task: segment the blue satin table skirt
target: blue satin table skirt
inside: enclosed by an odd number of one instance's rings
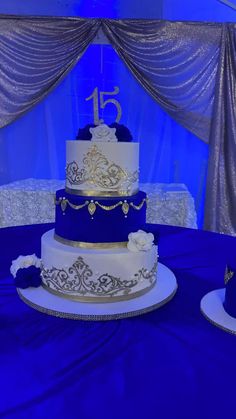
[[[174,271],[179,285],[176,296],[170,303],[157,310],[139,317],[107,322],[88,322],[68,320],[49,316],[36,311],[24,304],[19,298],[9,271],[11,261],[20,255],[36,253],[40,257],[40,239],[42,234],[55,226],[47,224],[0,229],[1,252],[0,259],[0,418],[19,419],[65,418],[74,419],[200,419],[230,419],[235,417],[236,371],[236,337],[213,326],[201,315],[199,307],[201,298],[211,290],[224,287],[224,274],[226,262],[232,268],[236,257],[236,238],[207,232],[169,226],[147,225],[146,230],[152,231],[159,245],[160,261]]]
[[[128,240],[128,234],[144,228],[146,220],[146,193],[140,191],[136,194],[132,196],[114,197],[90,197],[71,194],[62,189],[56,192],[56,216],[55,231],[56,235],[66,240],[74,241],[95,243],[114,242],[124,242]],[[94,213],[89,213],[89,204],[93,205],[92,209],[96,208]],[[128,208],[127,214],[122,210],[124,202]]]

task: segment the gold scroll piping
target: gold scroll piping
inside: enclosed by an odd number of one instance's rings
[[[73,161],[67,164],[66,169],[66,180],[71,185],[80,185],[87,183],[101,189],[110,190],[116,189],[121,192],[125,191],[127,195],[132,189],[132,186],[139,180],[139,170],[135,170],[134,172],[129,172],[106,157],[96,144],[92,144],[83,158],[82,163],[82,167],[79,167],[77,162]]]
[[[78,256],[74,263],[69,267],[64,267],[58,268],[54,267],[48,268],[42,266],[41,275],[43,283],[46,286],[54,293],[59,293],[68,298],[75,298],[84,301],[104,301],[125,300],[140,295],[150,289],[156,282],[157,262],[150,271],[143,267],[129,279],[123,279],[119,276],[114,275],[105,271],[104,273],[94,272],[92,267],[84,260],[82,256]],[[145,278],[148,286],[145,286],[140,290],[136,290]]]

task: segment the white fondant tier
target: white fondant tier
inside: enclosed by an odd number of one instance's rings
[[[122,248],[102,249],[86,249],[76,248],[60,243],[54,239],[54,230],[50,230],[43,235],[41,241],[41,254],[43,267],[41,275],[44,286],[50,291],[68,298],[84,301],[105,302],[120,301],[137,297],[149,291],[154,285],[156,281],[157,261],[157,246],[153,246],[150,250],[134,252],[128,250],[127,247]]]
[[[96,196],[100,195],[104,196],[117,195],[132,195],[138,191],[139,183],[139,143],[117,142],[102,142],[74,140],[75,141],[67,141],[66,156],[66,188],[69,192],[84,195]]]

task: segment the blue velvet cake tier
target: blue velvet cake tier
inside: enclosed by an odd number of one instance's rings
[[[228,277],[225,282],[226,282],[225,289],[225,300],[223,304],[226,311],[229,315],[235,318],[236,318],[236,276],[235,272],[228,270],[230,271],[226,274]]]
[[[104,243],[127,242],[128,238],[128,234],[144,228],[146,217],[146,193],[140,191],[136,194],[132,196],[112,197],[88,197],[70,194],[63,189],[56,192],[56,213],[55,238],[70,245],[79,245],[84,243]]]

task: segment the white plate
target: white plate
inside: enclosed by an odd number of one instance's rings
[[[37,288],[17,289],[20,298],[27,304],[33,308],[41,312],[58,317],[80,320],[111,320],[131,317],[143,314],[158,308],[170,301],[174,296],[177,290],[177,284],[176,279],[172,271],[165,266],[158,262],[158,271],[156,284],[150,291],[143,295],[136,298],[125,301],[106,303],[91,303],[79,302],[71,300],[52,294],[42,287]]]
[[[232,334],[236,334],[236,318],[230,316],[225,310],[223,304],[225,296],[225,288],[221,289],[218,289],[210,292],[203,297],[201,301],[201,306],[200,304],[202,314],[206,317],[206,319],[210,322],[215,326],[220,328],[223,330]]]

